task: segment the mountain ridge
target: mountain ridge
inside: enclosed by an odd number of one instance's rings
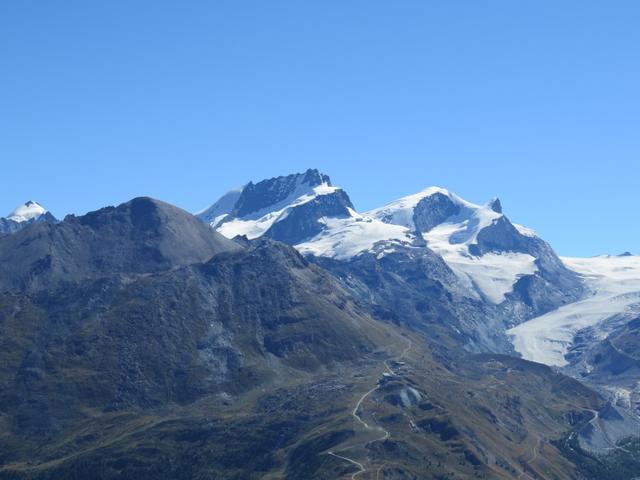
[[[602,398],[587,387],[545,366],[496,354],[473,355],[462,348],[478,329],[476,345],[490,341],[493,305],[464,295],[452,269],[420,240],[392,252],[376,251],[354,257],[348,262],[304,256],[294,248],[268,237],[230,241],[182,209],[148,198],[139,198],[78,217],[70,216],[58,224],[34,224],[0,240],[0,478],[5,479],[102,478],[177,479],[200,478],[348,478],[358,473],[400,479],[452,476],[506,479],[529,474],[546,479],[573,479],[579,466],[553,443],[568,435],[591,412],[606,412]],[[321,260],[337,263],[325,269]]]
[[[500,199],[496,197],[483,204],[474,204],[441,187],[429,187],[418,193],[399,198],[383,206],[361,213],[350,207],[345,215],[332,215],[328,207],[305,213],[305,224],[315,223],[315,234],[311,235],[293,215],[287,223],[289,234],[278,239],[295,247],[306,257],[336,275],[353,295],[374,311],[393,321],[402,322],[419,331],[437,331],[453,342],[462,342],[469,351],[520,354],[528,359],[554,365],[566,365],[566,371],[589,382],[589,374],[584,371],[584,358],[575,352],[592,348],[583,342],[594,335],[588,331],[610,332],[632,320],[634,311],[626,308],[637,303],[633,299],[637,289],[630,287],[622,293],[615,309],[600,308],[598,301],[613,305],[602,295],[589,298],[597,289],[580,263],[558,256],[550,245],[529,228],[511,222]],[[623,388],[631,400],[631,408],[640,412],[640,387],[636,388],[633,378],[623,384],[611,376],[607,381],[601,374],[594,378],[594,385],[615,402]],[[562,314],[578,307],[584,302],[601,311],[587,327],[580,318]],[[636,257],[626,254],[601,260],[607,264],[598,275],[615,280],[613,262],[633,262]],[[562,318],[561,327],[544,324],[545,318]],[[554,357],[556,351],[568,356],[566,360]],[[219,229],[223,234],[231,236],[233,231]],[[328,197],[318,196],[315,201],[322,202]],[[542,327],[529,335],[538,324]]]

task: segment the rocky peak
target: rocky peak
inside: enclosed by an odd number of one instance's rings
[[[417,203],[414,209],[413,217],[413,221],[418,232],[426,232],[445,221],[449,217],[459,214],[461,210],[460,205],[455,203],[450,196],[438,192],[425,197]]]
[[[501,202],[499,198],[495,196],[487,205],[488,207],[495,212],[501,214],[503,213],[503,210]]]
[[[234,207],[232,215],[236,217],[243,217],[258,211],[277,204],[293,197],[298,197],[304,193],[311,192],[314,188],[322,185],[331,186],[330,180],[328,176],[321,173],[316,169],[308,169],[306,172],[302,173],[276,177],[264,180],[257,183],[250,182],[245,186]]]

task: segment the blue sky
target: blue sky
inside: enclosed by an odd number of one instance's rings
[[[499,195],[510,219],[534,228],[564,256],[640,250],[640,2],[634,1],[357,1],[88,1],[39,1],[0,2],[0,215],[26,199],[37,199],[57,215],[81,213],[141,195],[151,195],[193,211],[208,205],[228,189],[248,181],[318,167],[347,191],[358,209],[365,210],[434,184],[444,186],[475,203]]]

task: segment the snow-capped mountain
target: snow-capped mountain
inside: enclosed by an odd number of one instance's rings
[[[548,245],[531,230],[511,223],[503,213],[500,200],[496,198],[481,206],[467,201],[443,188],[431,187],[368,212],[357,213],[344,191],[331,185],[328,177],[314,169],[305,173],[266,180],[230,192],[199,216],[228,238],[243,235],[251,239],[265,235],[294,245],[302,254],[346,260],[373,250],[384,256],[399,246],[426,247],[439,255],[456,275],[469,294],[497,305],[505,302],[507,295],[527,297],[535,311],[548,310],[568,294],[573,298],[580,286],[577,276],[566,268]],[[545,288],[544,296],[539,290]]]
[[[345,192],[331,184],[329,177],[313,169],[304,173],[273,178],[232,190],[198,216],[228,238],[245,235],[249,240],[264,236],[285,242],[341,280],[344,286],[376,315],[433,335],[443,346],[463,344],[469,351],[517,352],[526,359],[559,367],[577,378],[583,378],[631,406],[640,404],[640,325],[633,319],[640,317],[640,257],[627,254],[589,259],[559,258],[550,245],[530,229],[509,220],[498,197],[477,205],[441,187],[430,187],[367,212],[357,212]]]
[[[28,201],[18,206],[4,218],[0,218],[0,234],[6,234],[13,233],[35,222],[44,221],[57,221],[54,216],[38,203],[34,201]]]
[[[400,308],[387,294],[396,287],[399,295],[409,289],[415,290],[415,298],[438,303],[441,317],[444,311],[454,320],[448,327],[469,336],[469,347],[475,350],[491,349],[508,350],[512,348],[504,335],[505,328],[577,299],[581,293],[581,284],[577,275],[566,268],[548,244],[535,235],[532,230],[511,223],[503,213],[501,202],[496,198],[482,205],[473,204],[441,187],[431,187],[368,212],[358,213],[344,191],[332,185],[328,177],[314,169],[304,173],[269,179],[231,191],[198,216],[228,238],[243,236],[254,239],[264,235],[294,246],[304,255],[348,281],[363,299],[379,296],[379,306],[391,311]],[[429,285],[415,281],[415,271],[404,269],[409,262],[426,270],[417,273],[429,276]],[[424,322],[425,309],[414,306],[406,317],[415,318],[416,323]],[[387,278],[373,281],[370,268],[384,266]],[[389,279],[392,274],[397,282],[393,287],[387,283],[385,291],[374,291]],[[436,321],[436,311],[431,310],[428,319]]]
[[[554,270],[555,277],[558,270],[564,270],[553,251],[529,229],[512,225],[502,212],[500,201],[495,199],[484,205],[477,205],[467,201],[443,188],[431,187],[421,192],[397,200],[377,209],[343,219],[323,219],[326,228],[319,234],[296,246],[301,252],[341,259],[349,258],[371,249],[382,242],[386,245],[387,252],[392,251],[394,244],[425,245],[443,258],[471,294],[497,304],[504,302],[506,295],[512,292],[520,278],[533,275],[542,270]]]
[[[266,236],[290,244],[296,244],[321,232],[324,227],[322,219],[326,217],[335,218],[351,217],[354,213],[352,204],[345,192],[331,184],[329,177],[309,168],[305,173],[273,178],[256,183],[251,182],[239,189],[232,190],[207,209],[197,214],[202,219],[227,237],[245,236],[250,239]]]

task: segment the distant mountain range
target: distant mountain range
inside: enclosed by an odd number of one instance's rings
[[[586,259],[562,259],[534,231],[510,221],[497,197],[479,206],[436,186],[367,212],[358,212],[347,194],[316,169],[302,173],[264,180],[234,189],[196,216],[158,200],[144,198],[58,221],[36,202],[28,202],[0,222],[0,475],[0,479],[96,478],[101,479],[196,479],[200,478],[379,479],[485,478],[490,479],[631,479],[640,469],[640,259],[632,255]]]
[[[392,312],[403,311],[398,317],[421,328],[431,323],[426,317],[436,304],[435,323],[442,324],[443,309],[448,317],[447,328],[463,335],[467,348],[473,351],[496,351],[509,353],[513,348],[525,358],[550,365],[563,367],[588,381],[593,367],[585,357],[593,342],[598,342],[640,315],[640,258],[627,253],[614,257],[605,256],[592,259],[560,259],[549,245],[532,230],[509,220],[499,199],[495,198],[483,205],[476,205],[443,188],[431,187],[368,212],[358,213],[345,191],[332,185],[328,176],[314,169],[303,173],[263,180],[232,191],[198,216],[228,238],[244,235],[249,239],[265,236],[290,244],[306,256],[341,277],[362,300],[373,299],[375,306]],[[632,374],[621,386],[619,378],[604,380],[612,395],[637,408],[640,404],[640,378]],[[431,307],[406,309],[407,305],[398,305],[397,297],[414,297],[413,303],[431,303]],[[372,273],[376,269],[386,274],[386,280]],[[405,270],[409,264],[421,265],[414,270]]]

